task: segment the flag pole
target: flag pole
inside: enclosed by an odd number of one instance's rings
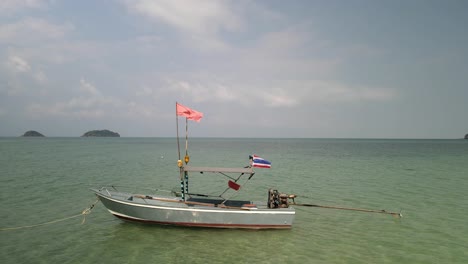
[[[182,169],[183,164],[181,160],[180,149],[179,130],[178,121],[178,117],[177,108],[178,104],[176,101],[176,121],[177,139],[178,157],[178,165],[180,172],[180,176],[181,194],[181,198],[184,202],[185,200],[184,186],[183,167]]]
[[[188,158],[188,118],[186,117],[186,136],[185,140],[186,138],[185,142],[186,140],[185,151],[185,162],[188,163],[187,156]]]
[[[189,160],[188,149],[188,119],[186,116],[186,139],[185,152],[185,156],[184,158],[185,164],[188,164]],[[185,192],[188,193],[189,193],[188,182],[188,174],[185,170],[184,174],[185,182]]]
[[[177,111],[177,101],[176,103],[176,128],[177,132],[176,130],[177,140],[178,154],[178,158],[179,160],[181,159],[180,152],[179,134],[178,118]]]

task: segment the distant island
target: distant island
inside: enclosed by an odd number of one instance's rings
[[[464,138],[464,139],[468,139],[468,134],[466,134]]]
[[[114,131],[104,130],[91,130],[93,131],[89,131],[83,134],[81,137],[120,137],[119,133],[113,132]]]
[[[24,137],[45,137],[44,135],[36,131],[31,130],[26,132],[21,136]]]

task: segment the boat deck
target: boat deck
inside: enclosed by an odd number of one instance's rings
[[[192,198],[194,197],[187,199],[188,202],[205,203],[211,204],[218,205],[222,204],[224,200],[220,199],[200,198]],[[248,200],[228,200],[224,202],[224,205],[230,207],[241,207],[247,204],[253,204],[253,202]]]

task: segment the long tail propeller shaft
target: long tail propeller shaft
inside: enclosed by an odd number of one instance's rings
[[[293,202],[289,204],[291,205],[300,206],[313,207],[330,209],[343,210],[355,211],[371,213],[375,213],[388,214],[393,216],[394,217],[399,218],[403,217],[402,213],[400,212],[392,212],[384,210],[375,210],[369,209],[355,208],[345,207],[333,206],[323,205],[313,204],[301,203],[297,203],[293,200],[298,196],[294,195],[289,195],[288,199],[289,197]]]

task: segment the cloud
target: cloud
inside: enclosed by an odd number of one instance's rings
[[[113,116],[117,110],[121,107],[122,103],[119,99],[112,97],[90,97],[78,96],[80,97],[75,97],[63,102],[50,103],[44,104],[34,103],[27,107],[27,112],[31,117],[60,116],[70,118],[93,118],[93,119]]]
[[[394,99],[397,95],[394,89],[383,87],[377,87],[357,86],[341,83],[337,81],[327,80],[296,80],[292,81],[277,81],[274,85],[282,88],[273,89],[270,97],[265,98],[265,101],[272,106],[287,106],[306,105],[310,103],[319,104],[342,103],[354,103],[368,101],[388,101]]]
[[[144,84],[134,93],[137,97],[150,97],[154,99],[165,97],[180,98],[198,103],[235,103],[249,108],[259,106],[270,108],[292,108],[307,105],[311,102],[315,104],[332,104],[340,102],[352,103],[377,101],[381,102],[393,99],[398,95],[392,87],[356,85],[349,84],[339,78],[339,68],[346,64],[346,59],[327,51],[331,44],[335,50],[337,45],[314,33],[309,23],[278,29],[274,31],[260,30],[247,41],[242,42],[242,47],[235,47],[235,42],[230,42],[230,52],[212,53],[204,57],[204,62],[192,62],[182,71],[153,72],[156,74],[135,75],[134,79]],[[184,21],[183,11],[185,7],[178,1],[167,3],[163,1],[156,2],[140,1],[130,2],[126,4],[131,8],[141,4],[135,12],[156,21],[164,22],[175,28],[188,39],[205,34],[212,36],[224,46],[224,42],[219,32],[224,30],[221,17],[218,26],[211,29],[200,29],[186,21],[200,19],[193,23],[200,26],[210,20],[196,15]],[[227,1],[217,3],[233,13],[234,9]],[[156,41],[163,42],[164,36],[160,35]],[[241,30],[250,30],[246,23]],[[200,41],[194,41],[201,45],[210,46]],[[241,15],[237,12],[234,16],[240,19]],[[277,20],[278,15],[267,19]],[[179,60],[176,53],[172,59]],[[183,53],[192,56],[193,52]],[[183,64],[185,57],[178,63]]]
[[[204,78],[199,76],[196,81],[192,79],[176,80],[168,80],[165,89],[169,92],[175,95],[179,94],[181,97],[189,99],[195,102],[202,102],[221,103],[234,102],[241,105],[251,107],[261,105],[265,107],[281,108],[284,107],[296,107],[309,104],[312,102],[316,104],[324,104],[345,102],[354,103],[368,101],[388,101],[394,99],[397,95],[394,89],[383,87],[354,86],[330,80],[273,80],[257,82],[250,80],[239,80],[230,83],[212,79],[208,77]]]
[[[167,84],[165,88],[168,91],[174,94],[178,94],[185,98],[189,98],[196,102],[228,102],[237,101],[241,103],[244,102],[243,98],[247,97],[246,90],[242,89],[235,88],[225,84],[214,81],[216,80],[202,79],[197,80],[199,81],[191,80],[167,80]]]
[[[47,103],[31,103],[26,109],[27,115],[32,118],[39,118],[50,117],[54,118],[59,117],[70,119],[96,119],[100,120],[109,119],[123,119],[127,118],[131,120],[137,120],[147,118],[157,119],[165,117],[157,114],[153,103],[146,104],[142,101],[135,101],[130,98],[126,98],[115,96],[108,96],[102,93],[95,85],[83,78],[81,78],[77,89],[75,89],[75,95],[68,99],[48,98]],[[71,94],[70,90],[67,94]]]
[[[58,25],[50,23],[46,19],[28,17],[13,23],[8,24],[0,25],[0,43],[11,44],[15,46],[23,46],[36,45],[36,42],[62,38],[66,33],[74,29],[74,26],[68,23],[63,25]]]
[[[153,95],[153,89],[146,85],[143,85],[142,87],[135,92],[135,96],[140,97],[147,97]]]
[[[17,73],[26,73],[31,75],[35,79],[39,81],[45,81],[47,78],[44,73],[43,71],[33,69],[30,62],[23,57],[22,56],[13,54],[9,56],[6,65],[7,63],[7,68],[10,72]]]
[[[4,0],[0,1],[0,13],[13,13],[17,11],[25,9],[42,8],[46,6],[50,1],[46,0]]]
[[[315,33],[311,24],[294,25],[282,14],[270,12],[256,1],[253,8],[237,1],[174,1],[118,0],[125,3],[128,10],[146,26],[143,30],[132,28],[131,32],[105,32],[97,38],[84,29],[78,18],[75,26],[70,23],[34,17],[26,17],[0,24],[0,46],[7,47],[2,63],[9,89],[17,95],[31,94],[39,96],[23,97],[20,109],[26,109],[28,117],[68,120],[81,119],[135,121],[174,118],[160,109],[169,105],[168,101],[180,100],[188,104],[203,105],[207,110],[223,108],[224,117],[234,110],[243,113],[235,121],[246,125],[251,120],[245,119],[254,111],[264,111],[266,117],[259,121],[266,125],[276,126],[278,113],[288,122],[292,122],[286,114],[292,111],[304,113],[309,107],[338,106],[338,103],[384,102],[394,99],[398,94],[390,87],[381,86],[351,85],[340,79],[340,67],[346,64],[346,57],[328,51],[329,42]],[[335,44],[333,50],[348,46],[342,43]],[[37,93],[41,88],[48,89],[46,94]],[[2,106],[10,112],[14,112],[11,106]]]
[[[28,106],[26,111],[29,116],[33,118],[56,117],[64,117],[68,119],[115,119],[123,120],[127,118],[134,121],[135,120],[150,118],[154,120],[165,117],[160,114],[157,114],[153,104],[146,104],[136,101],[129,101],[127,102],[119,98],[112,96],[97,96],[93,97],[87,96],[77,96],[65,101],[44,104],[34,103]]]
[[[60,116],[72,118],[101,118],[107,116],[111,116],[117,112],[122,112],[118,110],[125,104],[119,99],[112,96],[105,96],[91,83],[82,78],[81,77],[79,84],[79,88],[76,91],[80,92],[70,99],[56,102],[50,102],[50,100],[54,98],[49,98],[49,103],[33,103],[27,107],[27,112],[31,117],[56,116]]]
[[[147,105],[143,104],[140,102],[130,101],[124,106],[126,110],[123,116],[128,117],[133,119],[136,118],[150,118],[154,120],[158,119],[159,118],[156,114],[155,108],[151,105]]]
[[[26,59],[22,55],[12,54],[7,57],[5,62],[3,63],[3,67],[0,67],[0,75],[4,77],[6,81],[5,86],[0,88],[0,91],[5,91],[9,95],[18,95],[31,94],[36,90],[40,90],[35,86],[39,85],[43,88],[48,79],[44,72],[36,68]],[[43,93],[46,90],[42,90]]]
[[[91,95],[92,96],[97,96],[101,94],[99,90],[92,84],[88,82],[82,78],[80,80],[80,89],[85,92]]]
[[[295,106],[299,104],[299,98],[295,98],[294,96],[291,96],[291,92],[286,89],[276,89],[270,94],[271,93],[263,94],[257,94],[258,99],[263,99],[263,100],[267,106],[274,107],[290,107]]]
[[[99,118],[104,117],[105,113],[102,109],[96,108],[90,108],[90,103],[89,99],[81,98],[74,98],[68,102],[58,103],[51,105],[32,104],[26,109],[29,115],[34,118],[39,118],[60,116],[70,118]]]
[[[375,101],[388,101],[396,97],[396,94],[394,90],[390,88],[360,86],[349,85],[337,82],[312,81],[307,84],[311,87],[307,94],[308,94],[307,98],[317,102],[328,102],[332,103],[343,102],[352,102]]]
[[[31,67],[28,62],[24,59],[16,55],[13,55],[8,58],[7,65],[8,69],[13,72],[29,72],[31,69]]]
[[[342,59],[333,55],[322,55],[321,51],[327,48],[327,40],[307,32],[303,27],[293,27],[261,34],[249,45],[224,57],[224,61],[230,61],[227,67],[223,60],[216,64],[218,68],[206,69],[213,73],[207,74],[202,70],[173,77],[169,82],[169,87],[191,98],[196,102],[238,102],[245,106],[261,105],[274,108],[297,107],[313,102],[317,104],[324,104],[341,102],[388,101],[397,97],[396,91],[390,87],[358,85],[349,84],[339,79],[339,67],[347,63]]]
[[[70,51],[70,47],[75,43],[65,41],[65,35],[75,28],[69,23],[62,25],[51,23],[44,19],[27,17],[17,21],[7,24],[0,24],[0,46],[6,47],[5,52],[9,66],[6,68],[11,72],[15,67],[17,72],[29,72],[34,80],[42,84],[48,79],[47,74],[44,70],[49,62],[55,63],[64,61],[63,57],[76,56],[76,52]]]
[[[190,45],[195,45],[196,49],[207,51],[223,51],[228,49],[228,44],[222,40],[218,35],[222,32],[233,32],[241,30],[243,26],[242,20],[237,14],[232,11],[232,7],[228,1],[205,0],[197,1],[179,1],[163,0],[159,1],[143,0],[126,0],[125,3],[128,9],[135,14],[141,15],[147,18],[151,21],[163,23],[177,29],[180,34]]]
[[[37,81],[37,83],[42,84],[46,83],[48,79],[44,72],[43,71],[39,71],[33,74],[34,81],[35,80]]]
[[[240,20],[231,10],[227,1],[206,0],[196,1],[176,1],[166,0],[160,1],[142,0],[126,1],[127,7],[131,10],[152,19],[164,22],[180,30],[196,34],[206,35],[215,34],[222,30],[231,31],[238,30],[241,26]]]

